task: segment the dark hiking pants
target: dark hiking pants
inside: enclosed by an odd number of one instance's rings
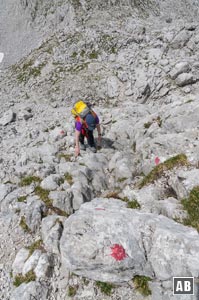
[[[95,147],[95,143],[93,133],[93,131],[87,130],[86,133],[86,135],[81,132],[80,135],[80,136],[79,140],[81,144],[84,144],[84,139],[85,135],[87,137],[88,145],[91,147]]]

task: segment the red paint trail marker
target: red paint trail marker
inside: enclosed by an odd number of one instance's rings
[[[126,252],[125,251],[125,250],[122,245],[116,244],[111,247],[112,252],[111,255],[114,259],[115,257],[115,260],[119,261],[124,260],[127,256]]]
[[[160,162],[160,161],[159,157],[156,157],[155,159],[155,163],[157,166]]]

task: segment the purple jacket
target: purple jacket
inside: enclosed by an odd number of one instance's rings
[[[83,127],[83,123],[82,125],[81,121],[76,121],[75,124],[75,128],[77,131],[81,131]],[[96,114],[95,123],[96,125],[99,124],[99,118]]]

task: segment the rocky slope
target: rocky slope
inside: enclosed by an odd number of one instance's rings
[[[199,91],[199,66],[198,62],[199,30],[197,22],[199,5],[197,1],[107,1],[28,1],[1,1],[3,9],[0,14],[2,36],[0,49],[5,55],[1,64],[0,83],[1,106],[0,125],[0,180],[0,238],[1,242],[0,267],[0,298],[4,300],[51,299],[76,299],[173,300],[172,281],[173,276],[199,276],[198,237],[199,169],[198,97]],[[102,148],[95,154],[83,151],[78,158],[74,158],[74,122],[70,112],[73,102],[80,98],[93,102],[93,109],[99,114],[103,132]],[[195,296],[178,296],[178,299],[198,299],[197,284],[195,284]]]

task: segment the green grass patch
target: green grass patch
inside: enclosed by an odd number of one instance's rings
[[[29,246],[27,248],[29,251],[29,257],[32,255],[35,250],[41,250],[43,251],[44,249],[43,242],[40,238],[40,240],[38,240],[33,243]]]
[[[128,201],[127,208],[136,209],[140,209],[141,206],[140,205],[137,201],[138,200],[131,200],[133,201]]]
[[[72,58],[76,58],[77,57],[77,53],[78,52],[74,51],[71,56]]]
[[[53,206],[53,202],[49,197],[49,195],[50,191],[46,190],[39,186],[37,186],[34,191],[37,196],[44,202],[48,209],[47,215],[46,213],[45,216],[50,214],[54,213],[58,215],[68,217],[68,213],[58,208]]]
[[[185,103],[187,104],[193,102],[193,100],[191,99],[187,100]]]
[[[102,36],[101,34],[100,48],[107,52],[111,54],[111,53],[113,54],[117,53],[116,43],[114,41],[114,37],[111,36],[107,34],[103,34]]]
[[[152,122],[146,122],[148,123],[144,123],[144,128],[148,129],[152,124]]]
[[[127,208],[136,209],[140,209],[141,207],[137,200],[135,199],[130,201],[128,198],[129,197],[124,197],[122,198],[120,197],[121,200],[127,203]]]
[[[153,120],[158,124],[159,127],[163,126],[162,125],[162,121],[159,115],[156,119]]]
[[[85,53],[86,53],[85,50],[81,50],[80,55],[82,57],[84,57]]]
[[[84,62],[86,63],[77,64],[73,65],[66,70],[67,71],[73,74],[76,74],[82,71],[83,70],[87,69],[89,64],[88,62]]]
[[[133,278],[133,282],[135,286],[135,290],[136,288],[143,296],[147,296],[151,295],[151,291],[149,287],[148,282],[151,281],[151,278],[144,276],[138,276],[138,275]]]
[[[69,285],[68,288],[68,296],[70,297],[74,297],[76,295],[78,288],[78,286],[76,285],[73,286]]]
[[[179,155],[172,157],[165,161],[166,162],[161,163],[154,168],[149,174],[144,177],[142,181],[138,184],[138,188],[141,188],[146,185],[150,184],[154,182],[164,174],[164,172],[172,169],[175,167],[184,166],[189,164],[187,158],[185,154],[179,154]]]
[[[89,285],[89,280],[87,278],[83,278],[82,280],[84,285],[87,286]]]
[[[21,274],[17,275],[14,280],[13,283],[13,285],[17,287],[21,285],[23,283],[28,283],[32,281],[35,281],[36,280],[36,276],[34,272],[32,270],[30,271],[25,275],[24,276]]]
[[[73,184],[73,178],[71,174],[67,173],[65,173],[64,176],[66,181],[71,185]]]
[[[199,186],[197,186],[192,189],[188,198],[180,200],[183,206],[183,207],[186,211],[188,216],[187,217],[187,218],[183,220],[183,224],[187,226],[191,226],[197,229],[198,233],[199,231]]]
[[[112,191],[108,193],[105,195],[105,198],[112,198],[121,199],[121,197],[119,195],[120,191]]]
[[[159,115],[156,119],[155,117],[151,122],[144,123],[144,128],[148,129],[153,123],[157,123],[160,128],[162,125],[162,121]]]
[[[71,161],[71,159],[72,155],[70,154],[68,154],[60,153],[58,156],[59,159],[64,158],[66,162],[67,160],[67,162]]]
[[[111,52],[112,54],[116,54],[117,52],[117,50],[115,46],[112,46],[111,48]]]
[[[41,75],[41,71],[42,69],[46,64],[46,62],[41,63],[41,64],[36,67],[33,65],[33,61],[31,60],[26,63],[24,63],[22,67],[17,70],[19,72],[17,76],[17,80],[21,83],[24,82],[24,83],[28,82],[28,80],[32,77],[36,77],[40,75]]]
[[[135,151],[136,153],[136,141],[134,141],[131,147],[134,153]]]
[[[22,178],[22,179],[19,185],[22,187],[23,186],[27,186],[34,182],[36,182],[40,183],[41,181],[42,180],[38,177],[34,176],[29,176]]]
[[[115,286],[113,284],[105,282],[97,281],[96,280],[96,285],[99,289],[100,287],[101,292],[106,295],[109,296],[112,294],[112,291]]]
[[[76,7],[80,7],[81,5],[81,4],[80,0],[71,0],[73,6],[74,5]]]
[[[89,52],[88,58],[89,56],[89,59],[97,59],[99,54],[98,53],[97,51],[93,50],[90,54]]]
[[[45,203],[47,207],[50,206],[52,206],[52,201],[49,197],[49,193],[51,193],[47,190],[46,190],[39,186],[38,185],[35,189],[35,191],[34,191],[37,196]]]
[[[24,231],[24,232],[31,233],[31,231],[26,222],[25,216],[22,216],[19,224],[20,226]]]
[[[51,206],[50,209],[56,214],[60,216],[68,217],[69,216],[68,213],[63,210],[61,210],[61,209],[57,207]]]
[[[25,202],[27,198],[27,196],[22,196],[18,198],[17,201],[20,202]]]
[[[120,183],[128,179],[129,178],[123,177],[119,178],[118,177],[118,182],[120,182]]]
[[[58,181],[58,184],[59,186],[65,182],[65,179],[64,178],[60,178]]]
[[[109,198],[107,199],[113,198],[121,200],[127,203],[127,208],[136,209],[140,209],[141,207],[139,203],[138,203],[136,199],[135,199],[131,201],[127,198],[129,197],[123,197],[119,196],[119,193],[122,191],[111,191],[113,192],[108,192],[110,193],[106,194],[104,198]]]

